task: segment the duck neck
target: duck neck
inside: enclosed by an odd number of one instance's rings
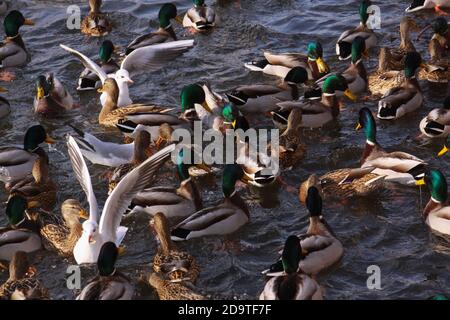
[[[173,248],[173,244],[170,237],[170,233],[169,226],[165,218],[164,221],[163,219],[158,227],[157,232],[158,238],[160,242],[160,247],[161,251],[164,255],[168,255],[172,249]]]
[[[430,213],[443,207],[445,205],[441,202],[436,200],[431,197],[424,209],[423,214],[424,220],[425,218],[426,220]]]
[[[339,104],[339,100],[336,95],[335,93],[331,94],[323,93],[322,96],[321,103],[325,106],[331,109],[331,110],[333,117],[337,117],[338,116],[340,111]]]
[[[229,201],[234,205],[238,207],[243,210],[245,214],[246,214],[249,218],[250,214],[249,210],[245,202],[239,195],[236,190],[229,196],[224,200]]]
[[[360,164],[363,165],[369,157],[375,148],[376,146],[376,142],[373,142],[369,140],[366,140],[366,143],[365,148],[363,154],[361,158]]]
[[[415,88],[419,91],[421,91],[421,89],[418,81],[415,75],[414,76],[406,78],[405,83],[406,86],[411,86]]]
[[[157,31],[157,33],[169,35],[168,36],[171,38],[175,41],[177,40],[177,37],[175,33],[171,24],[169,24],[166,28],[160,27]]]
[[[106,98],[103,106],[99,115],[99,122],[103,122],[103,121],[108,115],[110,113],[116,109],[117,109],[117,106],[118,96],[111,96],[108,92],[106,95]]]
[[[90,9],[90,13],[96,14],[101,13],[100,8],[101,10],[102,0],[89,0]]]
[[[403,29],[401,25],[400,30],[400,49],[402,50],[411,51],[415,51],[415,48],[410,38],[410,33],[408,27],[403,27]]]
[[[317,64],[317,60],[315,60],[308,58],[308,65],[311,71],[313,79],[317,79],[321,76],[320,75],[319,69]]]
[[[195,207],[196,211],[200,211],[203,207],[201,198],[200,193],[196,185],[192,180],[193,179],[189,178],[181,182],[180,186],[177,191],[180,195],[194,202]]]

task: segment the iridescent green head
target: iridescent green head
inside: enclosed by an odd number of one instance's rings
[[[366,50],[365,39],[359,36],[352,41],[352,47],[351,58],[353,63],[355,63],[362,59],[364,54],[366,53]]]
[[[310,42],[307,47],[307,57],[313,60],[317,60],[319,58],[323,58],[323,49],[320,43],[316,41],[312,42]]]
[[[376,143],[376,125],[375,120],[370,110],[366,107],[363,107],[359,112],[359,122],[357,127],[358,131],[361,127],[363,129],[366,137],[366,140],[374,144]]]
[[[446,179],[442,172],[438,170],[430,170],[425,173],[425,177],[421,180],[420,180],[415,183],[419,185],[426,184],[431,194],[431,197],[436,201],[440,203],[446,203],[448,196],[447,184]]]
[[[97,266],[99,271],[100,276],[110,276],[114,274],[115,270],[115,265],[118,255],[119,251],[114,242],[105,242],[101,248],[100,251],[97,262]]]
[[[165,28],[167,28],[171,24],[170,20],[176,18],[177,16],[177,9],[175,5],[171,3],[165,3],[167,4],[163,4],[159,12],[158,17],[160,25],[160,27]]]
[[[326,78],[324,82],[322,92],[328,94],[335,94],[337,90],[338,91],[345,91],[348,89],[348,85],[347,81],[342,75],[338,74],[333,74]]]
[[[446,19],[442,17],[437,17],[431,24],[431,25],[435,33],[441,35],[441,36],[445,36],[447,34],[448,30],[448,23]]]
[[[54,87],[54,85],[53,81],[48,81],[47,79],[44,75],[40,75],[36,80],[37,98],[41,99],[48,96],[50,94]]]
[[[300,239],[296,236],[289,236],[286,241],[282,254],[282,262],[285,273],[289,274],[296,273],[299,267],[299,264],[302,258],[301,254],[302,248],[300,243]]]
[[[203,6],[204,4],[204,0],[193,0],[194,7],[195,6]]]
[[[6,209],[6,214],[8,218],[8,221],[10,225],[16,225],[20,223],[24,218],[25,216],[25,212],[27,208],[27,203],[26,199],[21,196],[12,196],[8,201]]]
[[[405,76],[409,78],[414,77],[417,69],[421,66],[422,62],[422,60],[421,55],[417,52],[408,52],[405,59]]]
[[[306,70],[302,67],[294,67],[289,71],[285,77],[284,81],[288,83],[296,84],[300,84],[305,83],[308,79],[308,74]]]
[[[196,84],[192,84],[187,86],[186,86],[182,89],[180,97],[181,99],[181,107],[183,112],[190,109],[194,109],[195,108],[195,104],[203,104],[205,101],[205,94],[203,89],[200,85]]]
[[[232,196],[235,191],[235,186],[236,182],[240,180],[244,175],[243,169],[237,164],[229,164],[225,165],[223,173],[222,188],[225,197],[229,197]]]
[[[42,143],[46,142],[50,143],[53,141],[47,134],[44,128],[40,125],[36,125],[29,128],[26,133],[24,139],[24,150],[31,151],[35,150]]]
[[[363,25],[366,25],[367,21],[369,17],[368,8],[372,5],[371,1],[367,0],[362,0],[359,7],[359,12],[360,20]]]
[[[14,37],[19,34],[19,30],[21,26],[26,25],[34,25],[33,21],[28,19],[25,19],[21,12],[20,12],[16,10],[12,11],[5,17],[4,22],[4,27],[7,37]]]
[[[102,62],[105,63],[109,62],[115,49],[113,43],[109,40],[104,40],[99,50],[99,56]]]

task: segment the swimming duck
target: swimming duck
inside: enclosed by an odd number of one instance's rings
[[[96,37],[100,37],[105,36],[112,31],[112,25],[107,16],[107,15],[101,12],[102,0],[89,0],[90,11],[88,15],[84,18],[81,24],[81,32],[89,36]]]
[[[37,125],[29,128],[25,135],[23,148],[11,147],[0,147],[0,181],[7,183],[11,183],[23,178],[31,173],[34,164],[37,157],[40,156],[47,159],[47,155],[43,149],[38,146],[43,142],[51,144],[57,142],[49,136],[41,125]]]
[[[430,138],[441,138],[445,137],[450,134],[450,96],[448,95],[444,101],[443,108],[437,108],[432,110],[426,117],[421,120],[419,127],[421,132],[426,136]]]
[[[400,28],[400,44],[398,48],[381,47],[379,55],[379,65],[377,70],[368,76],[369,91],[374,95],[383,95],[391,88],[401,85],[404,79],[404,75],[399,71],[404,69],[405,58],[408,52],[416,51],[415,47],[410,38],[410,32],[419,31],[419,27],[414,19],[408,16],[406,16],[401,19]]]
[[[447,137],[446,141],[444,146],[438,154],[438,156],[442,156],[448,152],[450,148],[450,133]]]
[[[204,0],[193,0],[194,6],[188,10],[183,19],[183,27],[188,28],[192,28],[197,31],[207,31],[215,27],[215,23],[216,15],[214,9],[206,5]]]
[[[131,300],[135,292],[135,288],[128,277],[116,270],[115,265],[117,258],[121,252],[120,248],[117,248],[114,242],[107,242],[102,245],[99,253],[97,262],[98,276],[93,279],[83,288],[81,292],[76,298],[76,300]]]
[[[203,209],[195,213],[174,227],[171,233],[171,237],[173,241],[183,241],[205,236],[218,235],[226,235],[235,232],[248,222],[250,217],[247,206],[235,189],[235,185],[237,181],[244,178],[244,173],[241,167],[236,164],[229,164],[224,167],[223,176],[222,189],[224,196],[223,202],[217,206]]]
[[[67,257],[72,256],[74,248],[76,243],[82,235],[82,226],[78,218],[88,219],[88,214],[81,206],[78,200],[72,199],[66,199],[61,206],[61,216],[38,208],[32,208],[30,211],[30,215],[33,220],[37,221],[44,248],[49,251],[53,251],[62,256]]]
[[[16,251],[9,265],[9,278],[0,288],[0,299],[15,300],[12,294],[17,294],[17,292],[21,292],[26,297],[22,300],[46,300],[50,298],[48,290],[45,288],[36,276],[36,268],[29,263],[26,252],[21,251]]]
[[[344,250],[341,242],[337,239],[328,225],[322,214],[322,199],[319,190],[312,185],[308,190],[306,198],[306,206],[310,214],[310,223],[306,233],[299,236],[300,242],[299,250],[303,250],[298,252],[302,257],[298,265],[298,272],[304,273],[310,275],[315,275],[329,268],[338,262],[342,257]],[[262,272],[268,276],[279,276],[283,274],[284,269],[283,257],[265,271]]]
[[[284,271],[282,275],[272,277],[266,284],[263,291],[260,295],[259,300],[322,300],[322,290],[316,281],[302,272],[298,273],[299,266],[303,257],[302,251],[303,252],[300,239],[296,236],[290,236],[286,240],[281,259],[282,265]]]
[[[355,101],[357,97],[349,90],[347,81],[341,74],[333,74],[325,79],[322,90],[321,96],[321,100],[311,99],[306,99],[299,101],[289,101],[278,103],[278,109],[272,113],[273,120],[278,128],[285,129],[287,124],[287,120],[290,112],[295,108],[302,110],[302,121],[300,127],[317,128],[321,127],[337,118],[340,112],[340,99],[337,95],[338,91],[342,91],[346,97],[353,101]]]
[[[339,57],[340,60],[348,60],[351,56],[352,46],[352,42],[357,36],[362,37],[365,41],[365,48],[368,50],[376,45],[378,40],[376,35],[373,31],[368,28],[367,23],[370,13],[368,13],[368,8],[372,5],[371,1],[367,0],[362,0],[359,7],[360,23],[357,28],[345,31],[341,34],[337,42],[336,47],[336,53]]]
[[[182,19],[177,16],[177,9],[175,5],[171,3],[166,3],[161,6],[158,16],[159,24],[159,29],[154,32],[145,34],[136,38],[127,46],[125,54],[127,55],[134,51],[134,50],[138,48],[165,42],[170,41],[176,41],[177,37],[172,27],[171,20],[174,19],[178,22],[182,23]]]
[[[384,176],[371,173],[376,168],[370,167],[364,168],[348,168],[335,170],[324,174],[319,177],[315,174],[310,175],[308,179],[302,183],[299,189],[299,199],[303,204],[306,200],[307,192],[310,186],[314,186],[320,191],[322,196],[326,199],[328,198],[342,200],[354,197],[365,197],[380,191],[384,184]]]
[[[27,51],[24,43],[19,33],[19,28],[24,25],[34,25],[33,21],[29,19],[25,19],[20,11],[14,10],[7,15],[4,20],[4,27],[6,35],[6,38],[0,48],[0,68],[20,67],[26,64],[29,59],[29,55]]]
[[[430,191],[431,197],[423,212],[423,216],[427,225],[432,229],[446,235],[450,235],[450,207],[447,202],[448,196],[447,184],[445,176],[438,170],[431,170],[426,172],[424,178],[416,182],[417,185],[426,185]]]
[[[111,194],[115,188],[122,179],[126,175],[145,161],[149,157],[150,153],[149,147],[151,142],[150,135],[147,131],[140,131],[137,136],[134,142],[134,152],[133,157],[131,162],[124,164],[119,166],[114,169],[108,183],[108,194]]]
[[[121,68],[117,63],[112,56],[116,49],[112,42],[109,40],[105,40],[100,47],[99,54],[100,60],[98,64],[104,72],[106,74],[114,74]],[[85,70],[81,73],[78,81],[78,85],[77,90],[80,91],[96,90],[102,86],[102,82],[98,75],[94,72],[85,67]]]
[[[200,269],[194,257],[186,252],[178,250],[170,237],[170,228],[166,216],[160,212],[155,214],[151,222],[151,226],[156,232],[159,243],[159,248],[153,259],[153,271],[164,276],[164,278],[168,278],[172,282],[186,282],[195,283],[200,271]]]
[[[297,85],[305,83],[308,79],[307,71],[302,67],[294,67],[286,76],[280,84],[276,85],[271,85],[263,84],[239,86],[226,95],[232,103],[234,103],[239,110],[245,114],[265,113],[275,110],[278,102],[296,100],[300,97]]]
[[[280,135],[279,140],[279,161],[281,166],[285,168],[291,168],[295,166],[305,155],[306,151],[306,146],[302,143],[300,135],[302,119],[302,110],[295,108],[290,113],[287,122],[287,127],[285,131]]]
[[[350,66],[342,73],[342,77],[346,78],[349,90],[354,94],[358,94],[363,92],[367,90],[368,83],[367,76],[367,72],[363,63],[363,58],[368,57],[368,52],[365,46],[365,42],[364,38],[358,36],[353,39],[352,43],[351,62]]]
[[[194,40],[180,40],[148,46],[136,49],[123,60],[118,71],[113,74],[107,74],[99,65],[83,54],[60,43],[60,47],[72,54],[89,70],[95,73],[100,79],[103,85],[108,78],[112,78],[116,80],[119,87],[119,94],[117,103],[118,107],[124,107],[132,104],[133,102],[129,96],[129,90],[128,85],[134,83],[131,78],[140,73],[156,71],[160,69],[167,64],[190,49],[194,46]],[[105,105],[107,98],[106,94],[102,94],[100,100],[103,106]]]
[[[9,226],[0,229],[0,260],[10,261],[17,251],[23,251],[29,253],[41,249],[41,239],[38,233],[38,228],[35,222],[31,221],[26,217],[27,203],[23,197],[15,196],[9,199],[7,204],[6,211],[7,219],[8,217]]]
[[[387,152],[376,142],[376,124],[373,116],[371,112],[368,108],[364,107],[359,112],[359,122],[356,130],[363,129],[366,137],[366,145],[361,160],[361,167],[364,168],[368,167],[372,168],[375,167],[372,173],[379,175],[385,176],[385,180],[407,185],[414,185],[415,181],[422,178],[427,167],[427,163],[420,159],[410,154],[402,152]]]
[[[57,186],[51,178],[49,174],[49,166],[47,160],[39,156],[35,161],[32,170],[32,178],[25,178],[17,183],[9,190],[10,196],[19,195],[25,198],[29,204],[33,204],[33,206],[38,206],[45,210],[51,210],[56,203]]]
[[[405,11],[408,12],[414,12],[425,9],[429,9],[434,8],[437,13],[444,15],[448,15],[448,14],[440,8],[445,7],[450,7],[450,1],[448,0],[413,0],[412,2]]]
[[[379,119],[388,120],[398,119],[406,114],[414,111],[421,107],[423,102],[423,95],[419,84],[416,77],[416,71],[422,64],[422,60],[420,54],[416,52],[408,52],[405,61],[405,77],[404,81],[400,86],[389,89],[382,97],[379,101],[378,106],[378,111],[377,116]]]
[[[189,168],[194,165],[188,164],[185,157],[186,151],[183,147],[177,156],[176,163],[176,167],[180,182],[179,187],[174,187],[158,186],[146,189],[139,193],[132,201],[129,214],[144,212],[153,216],[161,211],[167,218],[173,218],[186,217],[194,213],[203,209],[202,198],[195,182],[191,177],[189,173]],[[210,169],[202,164],[195,165],[208,171]]]
[[[9,101],[5,98],[0,96],[0,119],[2,119],[6,117],[11,111],[11,109]],[[5,88],[1,87],[0,88],[0,93],[7,92],[7,91]]]
[[[34,101],[34,112],[46,116],[55,116],[66,110],[70,110],[76,107],[72,97],[70,94],[57,78],[55,77],[53,73],[47,73],[49,74],[39,76],[36,81],[37,92]]]
[[[295,67],[302,67],[306,69],[308,73],[308,80],[317,80],[329,72],[329,68],[323,59],[323,50],[322,45],[318,42],[314,41],[309,43],[307,47],[307,54],[289,53],[283,53],[279,54],[263,51],[264,59],[260,61],[255,61],[245,64],[245,67],[253,71],[258,71],[267,74],[277,76],[283,79],[285,79],[290,70]]]
[[[76,244],[73,251],[75,259],[78,264],[89,263],[96,263],[101,246],[108,241],[112,241],[120,245],[128,229],[120,225],[122,215],[131,203],[132,199],[150,183],[154,177],[155,172],[159,169],[170,156],[175,147],[171,145],[155,154],[125,176],[107,199],[100,220],[99,218],[97,202],[90,179],[89,171],[82,155],[81,151],[73,138],[69,134],[67,143],[70,158],[76,177],[85,193],[89,203],[89,219],[82,224],[83,232]]]
[[[153,272],[149,275],[148,282],[156,291],[160,300],[205,300],[205,297],[197,293],[192,289],[186,286],[186,284],[177,282],[177,283],[164,279]]]

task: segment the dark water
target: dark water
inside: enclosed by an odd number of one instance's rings
[[[394,187],[392,191],[378,197],[344,204],[325,203],[324,215],[345,247],[345,254],[341,262],[319,278],[328,299],[415,299],[426,298],[440,292],[448,292],[450,285],[449,270],[449,240],[431,233],[421,218],[421,203],[418,189]],[[334,57],[334,45],[340,33],[358,23],[357,1],[253,1],[241,0],[241,9],[232,1],[222,1],[215,5],[222,24],[210,35],[197,35],[197,47],[158,73],[139,76],[130,92],[136,102],[152,102],[177,108],[180,89],[185,85],[202,79],[209,80],[216,91],[224,92],[240,84],[275,82],[273,78],[249,72],[243,66],[244,62],[252,60],[264,49],[304,52],[308,41],[319,40],[324,46],[326,60],[334,70],[342,70],[348,62],[341,63]],[[79,127],[115,141],[121,141],[119,133],[106,131],[97,125],[97,115],[100,109],[96,92],[78,95],[75,91],[75,81],[81,69],[80,64],[57,46],[62,43],[77,49],[91,57],[96,56],[100,40],[86,38],[78,32],[66,29],[66,9],[69,4],[82,5],[82,12],[87,13],[87,1],[14,1],[16,7],[36,22],[36,27],[22,27],[23,38],[33,57],[32,62],[17,74],[17,80],[7,85],[13,112],[0,126],[1,145],[21,143],[25,130],[31,125],[41,121],[60,141],[57,145],[59,152],[50,152],[51,170],[60,187],[59,203],[72,196],[84,201],[85,197],[74,178],[64,143],[64,134],[71,130],[64,124],[69,121]],[[242,191],[251,209],[251,223],[228,238],[238,245],[223,250],[223,238],[205,238],[184,243],[180,246],[195,255],[203,269],[198,284],[206,293],[254,299],[260,293],[266,280],[259,273],[276,258],[278,248],[290,234],[304,230],[308,221],[307,211],[298,202],[297,195],[280,190],[261,206],[254,192]],[[312,172],[322,173],[337,168],[357,166],[364,139],[354,128],[359,108],[365,105],[376,111],[376,102],[348,104],[336,124],[321,130],[305,130],[304,137],[309,152],[299,167],[283,176],[288,183],[296,187]],[[419,147],[410,139],[419,133],[418,126],[420,119],[434,107],[439,106],[448,91],[447,87],[431,88],[423,82],[426,104],[415,114],[394,122],[379,123],[379,142],[388,149],[410,152],[445,170],[448,166],[448,158],[436,159],[440,144]],[[136,36],[146,31],[157,27],[156,15],[163,1],[104,1],[104,11],[110,13],[117,26],[110,37],[114,43],[124,46]],[[51,71],[57,74],[81,105],[80,109],[67,113],[61,118],[49,120],[37,118],[33,113],[34,80],[39,74]],[[127,251],[117,265],[138,283],[139,277],[147,273],[157,244],[147,226],[148,220],[143,218],[123,223],[130,229],[125,240]],[[42,279],[55,299],[72,299],[74,293],[65,287],[66,268],[73,260],[63,260],[51,252],[39,252],[34,259]],[[398,25],[408,0],[381,3],[382,28],[379,32],[381,45],[398,45]],[[366,288],[367,267],[375,264],[381,268],[382,291],[371,291]],[[106,199],[106,183],[101,177],[105,168],[89,165],[100,204]],[[202,189],[205,204],[211,203],[222,197],[219,184],[205,184]],[[434,17],[432,11],[415,15],[422,26]],[[139,285],[139,296],[144,299],[153,297],[149,288]],[[186,10],[192,1],[175,1],[180,11]],[[175,183],[173,175],[167,174],[160,183]],[[422,41],[415,46],[425,55],[426,42]],[[376,67],[376,54],[372,54],[368,69]],[[94,270],[83,270],[83,284]],[[185,34],[181,27],[176,26],[177,35]],[[428,200],[428,194],[423,192],[422,203]],[[3,203],[7,197],[2,191],[0,199]],[[2,272],[0,278],[6,280],[7,274]]]

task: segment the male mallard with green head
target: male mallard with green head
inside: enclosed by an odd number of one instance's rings
[[[368,57],[368,52],[365,46],[365,38],[358,36],[353,39],[352,43],[351,62],[350,66],[342,73],[342,76],[346,78],[349,90],[354,94],[358,94],[367,91],[368,82],[367,77],[367,72],[363,63],[363,58]]]
[[[3,42],[2,46],[0,46],[0,68],[20,67],[26,64],[29,59],[29,55],[26,48],[24,43],[19,33],[19,28],[24,25],[34,25],[33,21],[29,19],[25,19],[23,15],[18,10],[14,10],[7,15],[4,20],[4,29],[6,34],[6,38]]]
[[[301,269],[298,273],[299,266],[303,258],[301,242],[297,236],[291,236],[287,238],[281,257],[281,262],[283,269],[283,274],[271,278],[266,284],[263,291],[260,295],[259,300],[322,300],[322,291],[318,283],[312,278],[302,272]]]
[[[81,24],[81,32],[89,36],[98,37],[106,36],[110,32],[112,31],[112,25],[107,16],[107,15],[101,12],[102,0],[89,0],[89,4],[90,10],[89,14],[84,18]]]
[[[34,100],[34,112],[46,116],[56,116],[67,110],[73,110],[76,106],[71,95],[62,84],[54,75],[53,73],[47,73],[49,74],[39,76],[36,81],[36,85],[37,91]]]

